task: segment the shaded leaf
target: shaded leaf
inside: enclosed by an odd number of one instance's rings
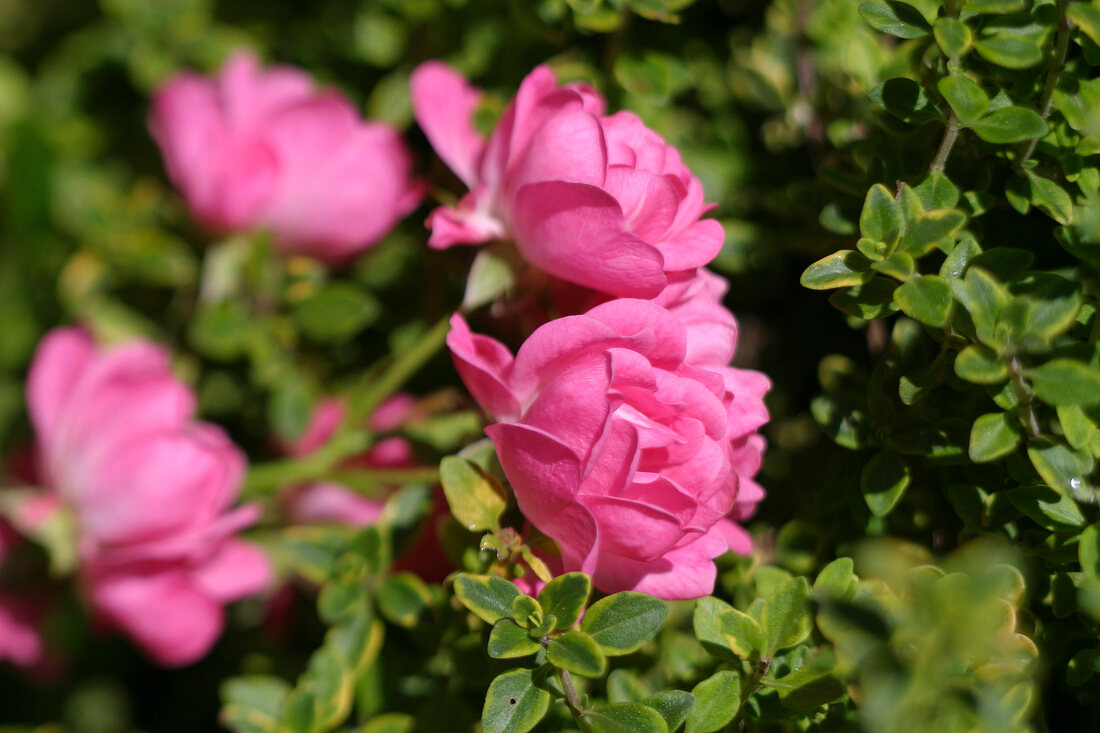
[[[1008,413],[998,412],[983,415],[977,418],[973,425],[970,438],[969,453],[971,459],[977,463],[990,462],[1012,453],[1023,439],[1023,432],[1017,419]]]
[[[1014,143],[1045,136],[1048,131],[1047,123],[1039,114],[1027,107],[1011,106],[996,110],[969,125],[979,137],[988,142],[1000,144]]]
[[[886,516],[894,508],[909,484],[910,476],[908,466],[900,456],[891,452],[879,452],[868,461],[861,473],[860,480],[860,488],[867,506],[875,516]]]

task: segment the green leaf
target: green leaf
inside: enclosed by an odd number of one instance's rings
[[[1070,358],[1055,358],[1037,367],[1023,370],[1024,376],[1030,381],[1035,395],[1048,404],[1056,406],[1065,405],[1088,405],[1100,403],[1100,374],[1086,363]]]
[[[664,690],[647,699],[643,703],[657,711],[665,721],[667,728],[670,732],[675,731],[684,723],[696,704],[696,699],[691,693],[681,690]]]
[[[1012,299],[1009,293],[993,276],[983,269],[973,264],[968,269],[964,278],[964,291],[966,298],[965,304],[973,322],[977,336],[985,345],[1000,351],[1005,346],[996,337],[995,326]]]
[[[941,266],[939,275],[946,279],[957,279],[962,278],[970,262],[981,253],[981,248],[973,238],[964,238],[954,246]]]
[[[1086,450],[1100,433],[1100,426],[1078,405],[1064,405],[1057,407],[1057,415],[1067,442],[1076,450]]]
[[[525,628],[530,628],[527,620],[532,619],[535,624],[542,624],[543,612],[540,604],[534,597],[522,594],[515,597],[512,602],[511,611],[511,616],[517,623]]]
[[[1096,44],[1100,44],[1100,10],[1095,3],[1083,2],[1073,2],[1068,7],[1066,13],[1068,18],[1079,28]]]
[[[1082,304],[1082,297],[1080,284],[1050,273],[1031,273],[1031,281],[1025,289],[1021,289],[1021,295],[1026,296],[1029,307],[1028,333],[1050,341],[1061,335],[1071,328],[1075,323]]]
[[[840,446],[853,450],[859,450],[866,446],[869,439],[869,427],[862,411],[846,408],[851,407],[842,400],[829,395],[819,395],[811,401],[811,412],[815,420],[826,434]]]
[[[346,341],[375,320],[382,313],[382,306],[373,296],[349,283],[333,282],[322,287],[317,293],[298,302],[294,308],[294,318],[304,334],[315,341],[334,342]]]
[[[366,604],[368,599],[365,585],[357,579],[352,582],[329,582],[322,586],[317,603],[318,615],[327,624],[334,624],[356,612]]]
[[[741,681],[738,674],[730,670],[722,670],[699,683],[691,691],[696,700],[695,706],[687,718],[684,733],[712,733],[721,729],[730,723],[740,708],[741,700]]]
[[[860,480],[860,488],[867,506],[875,516],[887,516],[900,499],[910,482],[910,473],[907,465],[901,457],[891,452],[879,452],[868,461],[861,473]]]
[[[651,694],[650,688],[632,671],[624,668],[619,668],[612,671],[608,676],[606,682],[606,692],[608,701],[612,703],[623,702],[641,702]]]
[[[587,610],[581,624],[581,630],[593,637],[606,656],[618,656],[634,652],[657,633],[670,609],[666,602],[643,593],[628,591],[607,596],[594,604]]]
[[[317,585],[323,584],[328,578],[338,556],[344,552],[352,534],[352,530],[344,526],[301,525],[289,527],[277,533],[272,549],[273,554],[283,563],[306,580]]]
[[[313,386],[307,378],[297,373],[290,373],[277,383],[272,390],[268,404],[268,418],[278,436],[288,442],[296,439],[304,433],[313,414],[316,395]]]
[[[961,351],[955,361],[955,372],[961,378],[967,381],[978,384],[996,384],[1006,381],[1010,375],[1007,364],[988,348],[978,344],[972,344]]]
[[[897,311],[897,306],[894,302],[892,296],[898,285],[896,281],[883,277],[875,277],[863,285],[835,292],[829,298],[829,302],[835,307],[845,313],[866,320],[883,318]]]
[[[1010,16],[987,23],[974,43],[976,51],[987,60],[1000,66],[1010,69],[1024,69],[1040,64],[1044,61],[1043,46],[1049,27],[1032,21],[1026,16]]]
[[[939,171],[932,171],[924,176],[919,184],[912,187],[917,195],[925,210],[946,209],[953,209],[959,201],[959,190],[949,178]]]
[[[841,557],[832,561],[821,570],[814,583],[813,589],[816,594],[824,594],[840,600],[851,600],[857,589],[858,580],[855,576],[853,559],[846,557]]]
[[[1008,413],[998,412],[982,415],[976,419],[971,430],[969,449],[969,456],[976,463],[990,462],[1010,454],[1016,449],[1023,437],[1023,432],[1017,419]]]
[[[1078,551],[1078,557],[1082,570],[1086,577],[1095,583],[1100,581],[1100,524],[1092,524],[1085,528],[1081,533]]]
[[[960,73],[953,73],[939,80],[937,87],[959,119],[965,125],[969,125],[978,120],[985,114],[989,107],[990,100],[980,85]],[[950,20],[946,18],[940,18],[937,23],[941,20]]]
[[[668,733],[669,728],[660,713],[651,707],[641,703],[624,702],[582,712],[581,716],[593,733]]]
[[[827,669],[820,669],[811,663],[780,678],[766,680],[765,684],[778,690],[780,701],[785,707],[808,715],[822,706],[843,698],[847,693],[847,686]]]
[[[558,620],[558,629],[566,629],[574,624],[584,609],[591,592],[591,580],[586,574],[578,572],[570,572],[556,577],[544,586],[538,596],[538,600],[546,614],[555,616]]]
[[[1056,183],[1048,179],[1037,175],[1029,170],[1025,172],[1030,186],[1030,200],[1033,205],[1059,223],[1065,225],[1071,224],[1073,220],[1073,202],[1069,194]]]
[[[887,0],[883,2],[865,2],[860,4],[858,9],[860,14],[867,23],[877,30],[904,39],[913,39],[927,35],[930,28],[927,21],[912,5],[896,0]]]
[[[873,270],[904,283],[912,277],[916,270],[916,266],[912,256],[903,252],[895,252],[887,259],[875,262],[871,266]]]
[[[491,530],[499,531],[499,519],[507,506],[507,498],[500,484],[477,465],[458,456],[446,456],[440,462],[440,482],[453,516],[471,532]]]
[[[993,14],[1003,14],[1019,12],[1027,8],[1027,0],[965,0],[963,6],[965,10],[976,13]]]
[[[765,640],[763,631],[759,623],[750,616],[736,609],[730,608],[719,613],[717,617],[718,627],[727,646],[740,658],[746,660],[760,658],[765,648]]]
[[[802,274],[800,282],[807,289],[821,290],[855,286],[869,281],[875,274],[870,269],[871,261],[860,253],[853,250],[841,250],[812,263]]]
[[[246,352],[254,322],[250,319],[243,303],[233,300],[227,300],[200,307],[189,324],[188,340],[198,353],[217,361],[232,361],[243,356]]]
[[[486,695],[481,721],[484,733],[525,733],[533,728],[544,716],[548,709],[551,697],[549,692],[535,685],[532,675],[533,670],[520,668],[510,670],[496,677],[490,685]]]
[[[1015,507],[1042,527],[1052,531],[1071,531],[1086,525],[1086,520],[1076,501],[1060,494],[1045,486],[1027,486],[1010,489],[1007,493],[1009,500]]]
[[[767,599],[761,614],[760,622],[765,638],[764,656],[773,657],[775,652],[795,645],[808,636],[810,628],[805,606],[808,584],[804,577],[795,577],[778,588],[772,596]]]
[[[595,639],[583,631],[572,629],[559,636],[552,638],[548,646],[547,660],[554,666],[585,677],[601,677],[606,673],[607,661]]]
[[[902,218],[900,209],[891,192],[883,184],[875,184],[868,191],[860,217],[860,230],[863,236],[872,240],[886,243],[891,246],[897,242],[902,226]]]
[[[506,259],[488,248],[484,248],[479,251],[470,267],[462,303],[463,308],[467,313],[491,302],[511,288],[515,280],[514,272]]]
[[[1044,436],[1029,439],[1027,452],[1032,464],[1047,485],[1058,493],[1071,498],[1087,498],[1085,490],[1089,488],[1086,478],[1091,473],[1093,466],[1091,457],[1075,452],[1064,443],[1052,437]]]
[[[868,94],[872,102],[880,106],[895,117],[909,124],[917,126],[943,119],[942,114],[931,101],[922,86],[913,80],[905,77],[896,77],[888,80],[873,88]]]
[[[705,650],[712,656],[729,661],[737,661],[738,657],[729,647],[720,627],[719,616],[724,611],[733,610],[732,606],[721,600],[712,596],[706,596],[696,601],[693,617],[693,629],[696,637]]]
[[[531,638],[526,629],[519,626],[511,619],[504,618],[496,622],[491,631],[487,646],[489,656],[496,659],[508,659],[528,656],[537,652],[541,647],[539,642]]]
[[[249,676],[229,678],[222,683],[220,691],[223,706],[219,714],[219,723],[237,733],[273,733],[277,731],[283,702],[291,686],[281,678],[264,675],[251,675]]]
[[[951,290],[946,281],[935,275],[926,275],[922,277],[914,278],[903,284],[894,292],[894,298],[903,312],[918,321],[936,327],[942,327],[950,321],[954,303]]]
[[[413,716],[403,713],[386,713],[373,717],[354,733],[413,733],[417,721]]]
[[[979,137],[988,142],[999,144],[1017,143],[1025,140],[1044,137],[1048,131],[1047,123],[1039,114],[1028,108],[1016,106],[1011,106],[996,110],[969,125]]]
[[[385,618],[395,624],[408,628],[415,627],[424,611],[430,606],[432,598],[429,589],[417,575],[409,572],[402,572],[385,578],[379,585],[376,591],[376,599],[380,611]]]
[[[476,575],[461,572],[454,580],[455,594],[468,609],[488,624],[495,624],[499,619],[512,617],[512,606],[514,599],[523,594],[514,584],[498,576]]]
[[[936,19],[933,25],[933,33],[936,41],[946,56],[953,59],[962,57],[971,49],[973,40],[970,28],[964,23],[954,18],[948,17],[941,17]]]

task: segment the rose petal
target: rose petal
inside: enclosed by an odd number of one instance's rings
[[[451,329],[446,340],[456,367],[465,384],[479,404],[497,419],[517,419],[521,411],[517,398],[509,385],[509,376],[513,363],[512,355],[503,345],[493,339],[472,333],[461,315],[456,314],[450,319]]]
[[[460,74],[441,62],[430,61],[417,66],[410,78],[410,95],[415,118],[436,152],[452,171],[472,190],[478,183],[478,164],[485,147],[484,138],[473,128],[473,115],[483,95]]]
[[[544,181],[525,185],[515,194],[512,225],[517,245],[528,261],[552,275],[622,297],[654,297],[666,284],[662,257],[657,248],[626,231],[621,208],[615,198],[595,185],[563,181]]]

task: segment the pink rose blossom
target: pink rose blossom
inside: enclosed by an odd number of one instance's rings
[[[346,261],[378,240],[419,203],[422,188],[410,181],[411,158],[398,132],[384,123],[362,121],[354,106],[337,90],[319,90],[303,71],[281,65],[262,71],[252,53],[237,52],[214,79],[190,73],[178,75],[156,91],[149,126],[162,151],[170,178],[181,190],[195,216],[204,225],[217,231],[237,231],[260,227],[270,228],[281,250],[332,262]]]
[[[513,356],[500,342],[471,333],[462,317],[455,315],[447,341],[459,372],[474,398],[499,422],[487,428],[525,518],[560,545],[564,571],[581,570],[591,575],[596,586],[605,591],[638,590],[668,599],[695,598],[712,592],[716,573],[713,558],[731,549],[745,551],[745,538],[729,519],[759,500],[758,486],[739,487],[738,468],[753,474],[752,456],[741,455],[733,441],[752,435],[761,422],[755,410],[735,407],[743,396],[730,388],[758,388],[724,367],[701,367],[688,362],[688,335],[684,324],[666,309],[645,300],[618,299],[599,305],[585,314],[557,319],[536,330]]]
[[[73,328],[53,330],[40,344],[28,376],[28,409],[38,437],[40,479],[76,521],[82,580],[93,609],[129,635],[157,661],[167,665],[187,664],[206,654],[224,626],[222,605],[256,592],[268,583],[270,572],[266,557],[254,546],[234,538],[234,533],[258,519],[257,506],[233,508],[245,466],[245,457],[218,426],[194,421],[195,397],[191,390],[171,374],[168,352],[152,343],[137,341],[100,351],[86,332]]]
[[[420,65],[410,80],[415,117],[439,155],[471,190],[454,208],[438,207],[429,217],[430,244],[437,248],[511,238],[526,260],[555,277],[617,296],[650,298],[659,294],[674,274],[703,266],[719,252],[724,230],[716,221],[699,219],[707,211],[700,182],[682,163],[679,153],[628,111],[605,116],[603,99],[591,87],[579,83],[558,87],[550,69],[541,65],[527,76],[487,142],[472,127],[472,115],[482,96],[461,75],[438,61]]]

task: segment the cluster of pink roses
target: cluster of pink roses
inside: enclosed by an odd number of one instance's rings
[[[411,79],[415,116],[440,156],[471,189],[454,208],[437,208],[429,217],[432,247],[510,240],[528,263],[568,285],[555,288],[558,309],[571,314],[537,328],[513,356],[499,341],[472,333],[461,316],[454,317],[448,343],[459,372],[474,398],[498,422],[487,429],[524,515],[536,527],[559,543],[563,571],[584,570],[602,591],[638,590],[668,599],[695,598],[712,592],[715,580],[714,558],[728,550],[748,552],[751,541],[735,521],[747,518],[764,493],[752,479],[760,467],[764,441],[756,431],[769,418],[762,398],[771,385],[763,374],[729,367],[736,344],[736,320],[721,304],[727,283],[703,268],[720,250],[724,234],[718,222],[704,219],[703,187],[674,150],[630,112],[606,115],[601,96],[585,84],[558,87],[549,68],[538,67],[524,81],[487,141],[473,129],[472,115],[481,97],[460,75],[438,62],[421,65]]]
[[[628,111],[607,116],[601,96],[585,84],[558,86],[548,67],[530,73],[488,139],[475,132],[472,119],[482,95],[443,63],[428,62],[414,72],[410,94],[417,119],[438,153],[470,189],[455,208],[439,207],[428,217],[431,247],[510,240],[527,263],[545,275],[559,316],[533,331],[514,356],[502,343],[471,331],[462,316],[454,315],[447,343],[468,390],[496,422],[487,429],[525,517],[561,547],[553,567],[588,572],[603,591],[634,589],[672,600],[711,593],[718,554],[749,551],[752,542],[737,522],[750,516],[764,491],[752,480],[761,465],[767,377],[732,367],[738,324],[722,303],[728,283],[703,268],[722,248],[723,228],[705,215],[702,186],[673,149]],[[41,342],[27,380],[28,407],[37,438],[35,481],[45,489],[10,526],[0,518],[0,564],[23,532],[60,515],[69,520],[82,592],[95,615],[122,630],[162,664],[185,664],[205,655],[223,627],[223,605],[270,585],[272,571],[263,552],[235,536],[259,517],[257,506],[235,507],[246,459],[220,428],[195,420],[195,394],[172,374],[166,349],[141,340],[101,350],[80,328],[61,328]],[[262,72],[253,56],[240,52],[212,79],[184,73],[158,90],[149,122],[172,178],[200,223],[213,231],[269,230],[279,250],[340,265],[372,244],[419,204],[424,186],[411,178],[411,156],[397,132],[384,124],[363,121],[342,94],[318,89],[303,72],[281,66]],[[382,506],[334,483],[293,487],[283,502],[291,521],[338,521],[361,525],[376,521]],[[27,665],[41,657],[36,603],[0,592],[0,656]],[[305,456],[326,441],[343,417],[339,400],[322,401],[306,434],[288,453]],[[409,466],[409,443],[393,437],[356,460],[362,466]],[[409,416],[410,398],[398,395],[372,417],[372,430],[394,428]],[[426,558],[440,556],[431,541],[417,550]]]

